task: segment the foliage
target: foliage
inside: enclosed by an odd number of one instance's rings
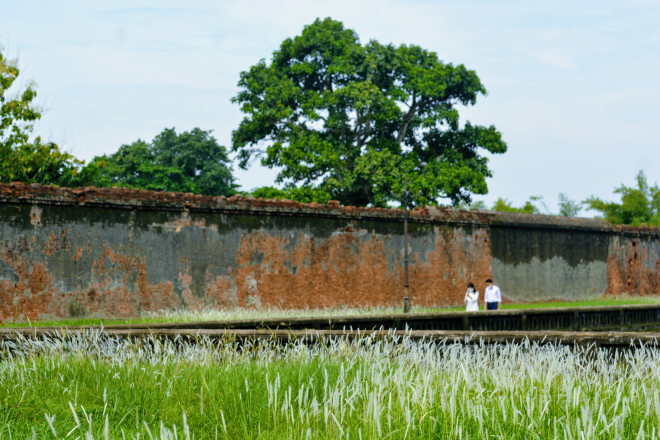
[[[539,208],[532,203],[534,199],[530,198],[522,207],[514,207],[511,202],[506,199],[502,198],[498,198],[498,200],[493,204],[492,209],[493,211],[506,212],[512,212],[532,214],[539,214],[540,212]]]
[[[41,118],[41,114],[33,102],[37,95],[33,85],[29,85],[15,97],[9,97],[8,92],[17,79],[20,72],[15,62],[9,61],[0,52],[0,181],[5,183],[16,181],[27,183],[50,184],[62,186],[79,186],[89,184],[95,177],[96,167],[84,167],[84,163],[51,142],[43,143],[39,136],[32,141],[28,140],[35,122]]]
[[[306,187],[311,198],[318,196],[311,189],[317,189],[346,205],[386,206],[389,201],[399,198],[406,174],[413,205],[432,203],[443,196],[455,203],[470,201],[472,193],[483,194],[487,192],[486,178],[491,176],[487,158],[479,154],[481,149],[496,154],[506,152],[507,146],[494,126],[484,127],[467,122],[461,126],[456,105],[474,105],[478,95],[487,93],[475,72],[464,67],[441,62],[436,54],[414,45],[385,45],[373,40],[363,45],[354,31],[344,28],[343,23],[327,18],[305,27],[301,35],[283,42],[270,63],[263,60],[242,73],[238,84],[240,91],[233,99],[246,115],[232,136],[232,150],[237,152],[240,167],[247,168],[253,158],[261,156],[261,163],[268,167],[282,167],[276,180],[289,188]]]
[[[559,215],[567,217],[576,217],[582,209],[581,204],[571,199],[564,193],[559,193]]]
[[[477,201],[473,200],[469,202],[461,201],[454,205],[454,209],[469,210],[488,210],[488,208],[485,201],[481,200]]]
[[[601,212],[606,220],[613,224],[622,224],[636,226],[644,224],[651,226],[660,226],[660,189],[657,184],[650,186],[643,171],[640,170],[636,177],[637,187],[628,187],[623,184],[613,191],[621,195],[621,203],[611,202],[607,202],[592,196],[583,202],[590,208]]]
[[[27,143],[29,134],[33,129],[34,122],[41,118],[41,114],[32,102],[36,96],[36,92],[33,86],[29,85],[12,100],[6,94],[18,77],[20,72],[15,62],[6,59],[0,51],[0,146],[3,150],[3,153],[17,145],[21,145]]]
[[[60,150],[58,146],[51,142],[43,143],[38,136],[33,142],[16,145],[3,156],[0,163],[0,181],[5,183],[16,181],[27,183],[35,183],[44,185],[49,184],[68,187],[75,187],[89,185],[95,181],[99,170],[94,164],[85,166],[83,161],[77,159],[69,153]]]
[[[280,189],[268,186],[264,186],[254,190],[248,194],[253,197],[267,199],[286,199],[296,201],[302,203],[309,203],[313,202],[320,203],[328,203],[331,199],[330,194],[321,189],[315,188],[310,186],[292,187],[288,187],[284,189]]]
[[[468,204],[467,204],[465,208],[462,209],[477,210],[487,210],[486,202],[482,201],[474,201]]]
[[[237,187],[235,183],[226,149],[217,143],[211,132],[195,128],[191,131],[176,134],[174,127],[163,130],[150,144],[141,140],[128,144],[122,145],[116,153],[95,157],[92,163],[101,168],[97,182],[97,186],[114,186],[178,192],[189,192],[208,195],[230,195],[235,193]]]
[[[532,214],[550,214],[550,211],[544,201],[542,196],[530,196],[529,200],[521,207],[515,207],[506,199],[500,198],[492,205],[492,210],[503,212],[514,212]],[[564,193],[559,193],[559,215],[569,217],[575,217],[581,210],[581,204],[571,199]]]
[[[287,191],[273,187],[269,186],[264,186],[252,190],[252,191],[247,193],[247,195],[257,198],[268,199],[288,199],[289,197]]]

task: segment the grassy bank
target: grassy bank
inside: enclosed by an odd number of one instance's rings
[[[597,349],[585,350],[554,346],[515,345],[493,346],[436,345],[405,340],[389,341],[333,339],[323,346],[309,346],[300,342],[284,347],[266,344],[238,348],[228,341],[215,343],[202,339],[196,343],[147,340],[130,341],[108,338],[95,331],[87,335],[3,344],[0,366],[0,438],[176,438],[193,438],[307,439],[502,438],[508,439],[587,438],[609,439],[632,438],[658,438],[660,427],[660,351],[651,348],[615,353]]]
[[[143,323],[205,321],[247,320],[269,318],[322,317],[391,314],[402,314],[402,307],[369,307],[362,308],[295,309],[297,310],[281,309],[233,308],[223,309],[210,309],[198,311],[174,310],[151,312],[144,312],[141,317],[132,319],[100,319],[96,318],[55,320],[49,321],[25,321],[0,323],[0,327],[20,327],[34,325],[45,326],[111,325],[116,324]],[[660,304],[660,297],[612,297],[570,302],[558,301],[530,303],[503,304],[502,309],[516,309],[570,307],[607,306],[642,304]],[[456,311],[463,311],[465,306],[445,307],[419,307],[413,306],[412,313],[426,313]]]
[[[660,304],[660,297],[647,296],[645,297],[634,297],[620,296],[618,297],[608,297],[589,300],[575,301],[565,302],[567,301],[554,301],[527,303],[503,304],[502,309],[522,309],[545,308],[570,307],[583,307],[606,306],[629,305]]]

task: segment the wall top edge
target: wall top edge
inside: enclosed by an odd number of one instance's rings
[[[405,213],[399,209],[341,206],[335,200],[327,204],[309,203],[300,203],[289,200],[265,199],[236,195],[231,197],[198,195],[190,193],[176,193],[124,188],[99,188],[93,187],[69,188],[31,184],[29,185],[15,182],[8,184],[0,183],[0,204],[60,205],[64,206],[96,207],[112,209],[215,212],[224,213],[245,213],[257,215],[308,216],[333,217],[355,219],[369,219],[389,221],[402,221]],[[456,210],[446,207],[422,207],[409,211],[410,222],[433,223],[451,223],[487,226],[493,214]]]
[[[635,227],[626,225],[613,225],[602,219],[592,218],[565,217],[561,216],[530,214],[502,212],[498,212],[493,215],[491,226],[542,229],[561,229],[580,230],[611,233],[618,235],[631,236],[649,236],[660,237],[660,228],[644,226]]]
[[[125,188],[101,188],[93,187],[71,188],[13,182],[8,184],[0,182],[0,204],[60,205],[114,209],[211,212],[228,213],[244,213],[257,215],[309,216],[396,221],[403,220],[404,212],[399,209],[341,206],[335,200],[327,204],[300,203],[289,200],[263,199],[237,195],[229,197],[153,191]],[[523,227],[545,229],[591,230],[626,235],[660,236],[660,229],[656,227],[613,226],[601,219],[574,218],[546,215],[459,210],[441,206],[426,206],[416,208],[408,213],[410,221],[417,223],[444,223],[480,226]]]

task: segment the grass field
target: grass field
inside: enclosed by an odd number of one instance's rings
[[[311,346],[299,341],[284,347],[269,343],[239,347],[230,342],[192,341],[118,340],[94,331],[81,335],[2,344],[0,367],[0,438],[189,439],[410,439],[429,438],[452,439],[588,439],[659,438],[660,428],[660,349],[650,347],[622,352],[531,344],[488,346],[416,342],[406,339],[375,340],[367,336],[352,343],[342,338],[327,340],[327,344]]]
[[[373,307],[369,308],[339,308],[290,310],[284,309],[267,309],[245,308],[211,309],[196,311],[176,310],[170,311],[144,312],[141,317],[130,319],[100,319],[96,318],[74,319],[67,319],[51,321],[25,321],[0,323],[0,327],[13,327],[37,325],[42,326],[110,325],[115,324],[204,321],[218,321],[248,319],[310,317],[354,316],[359,315],[402,314],[402,307]],[[515,309],[598,306],[642,304],[660,304],[660,297],[613,297],[571,302],[562,302],[561,301],[529,303],[503,304],[502,309]],[[454,307],[412,307],[412,313],[425,313],[455,311],[464,311],[464,305]]]

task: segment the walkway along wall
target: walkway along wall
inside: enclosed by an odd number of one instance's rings
[[[227,198],[121,189],[71,189],[19,184],[0,184],[0,320],[16,320],[82,316],[133,316],[147,310],[238,306],[301,308],[401,305],[403,293],[403,214],[398,210],[344,207],[236,197]],[[614,228],[599,220],[475,212],[428,207],[410,213],[410,294],[413,305],[461,304],[466,283],[472,280],[482,292],[485,278],[494,277],[507,301],[592,298],[610,294],[660,295],[660,233],[657,228]]]

